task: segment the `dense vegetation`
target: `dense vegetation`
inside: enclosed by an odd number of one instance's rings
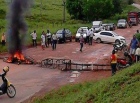
[[[107,19],[109,17],[113,16],[117,13],[122,13],[123,9],[128,5],[132,4],[133,2],[133,0],[80,0],[82,1],[76,0],[67,0],[67,8],[68,12],[71,16],[71,18],[77,19],[90,21],[102,19]]]
[[[49,93],[46,94],[44,98],[34,100],[32,103],[139,103],[140,99],[140,91],[139,93],[140,87],[140,63],[138,63],[124,70],[118,72],[116,75],[105,80],[103,80],[96,82],[92,81],[84,83],[73,85],[68,85],[63,87],[58,90],[54,90]]]

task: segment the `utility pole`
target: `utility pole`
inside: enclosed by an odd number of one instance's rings
[[[63,8],[64,6],[63,11],[63,22],[65,22],[65,12],[66,6],[66,2],[67,1],[63,0]]]
[[[63,23],[67,20],[65,18],[66,12],[65,14],[66,10],[66,0],[62,0],[63,2],[63,4],[61,5],[55,4],[51,4],[54,5],[59,6],[63,6],[63,21],[62,19]]]
[[[87,9],[87,23],[88,21],[88,7]],[[87,0],[87,4],[88,4],[88,0]]]
[[[42,17],[42,0],[40,2],[40,14]]]

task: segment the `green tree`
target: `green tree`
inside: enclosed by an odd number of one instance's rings
[[[114,15],[116,13],[121,13],[122,11],[122,4],[121,6],[122,1],[120,0],[112,0],[113,5],[114,7],[113,11]]]
[[[78,19],[82,20],[84,17],[83,9],[84,3],[83,5],[83,0],[67,0],[66,5],[67,10],[69,14],[70,14],[72,18],[77,19]]]
[[[67,4],[66,5],[68,12],[71,16],[72,18],[77,19],[91,21],[99,19],[105,19],[113,15],[115,15],[115,13],[121,13],[122,11],[123,6],[127,4],[127,0],[67,0]]]
[[[109,18],[107,17],[112,15],[113,6],[114,7],[111,0],[90,0],[86,1],[86,0],[84,1],[88,3],[84,3],[87,4],[83,7],[84,9],[83,8],[84,12],[84,13],[87,17],[89,21],[95,20],[99,19],[97,20],[107,18]]]

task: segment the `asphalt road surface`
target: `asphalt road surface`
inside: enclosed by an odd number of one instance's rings
[[[1,95],[0,98],[0,103],[19,103],[25,100],[40,90],[45,86],[50,86],[50,83],[55,82],[55,85],[51,85],[51,89],[56,88],[57,85],[62,85],[70,83],[69,81],[70,77],[70,73],[69,71],[65,72],[63,72],[57,69],[53,69],[43,68],[38,65],[25,65],[21,64],[21,65],[6,63],[1,59],[0,60],[0,64],[1,68],[0,69],[0,73],[2,73],[2,70],[4,66],[8,66],[10,67],[10,71],[9,71],[7,76],[9,79],[14,85],[16,87],[17,93],[15,97],[16,98],[8,98],[8,96],[6,95]],[[62,58],[67,58],[71,59],[76,62],[91,62],[96,63],[100,62],[104,58],[110,55],[112,50],[113,49],[111,44],[101,44],[95,43],[91,46],[90,46],[87,44],[84,45],[83,52],[79,52],[79,47],[80,47],[79,43],[77,43],[73,41],[73,42],[68,43],[64,44],[59,44],[57,45],[57,49],[54,51],[52,51],[51,47],[47,48],[43,51],[39,45],[37,48],[26,48],[28,49],[24,50],[24,54],[29,55],[38,61],[40,61],[44,59],[49,57]],[[135,33],[136,33],[136,30],[139,30],[140,26],[140,25],[136,26],[131,27],[133,28],[122,29],[118,29],[114,31],[120,35],[125,37],[128,44],[130,43],[130,41]],[[5,56],[4,54],[0,56],[2,57]]]

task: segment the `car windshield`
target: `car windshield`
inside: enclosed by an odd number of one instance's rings
[[[79,28],[78,33],[82,33],[82,29],[80,29]],[[83,33],[86,33],[87,31],[87,29],[83,29]]]
[[[119,36],[117,33],[113,32],[112,32],[115,36]]]
[[[120,20],[117,22],[122,23],[126,22],[124,21],[126,20]]]
[[[128,16],[131,18],[137,18],[134,16]]]
[[[113,25],[113,23],[109,23],[108,25]]]
[[[93,25],[94,28],[98,28],[100,26],[98,25]]]
[[[57,33],[57,34],[61,34],[62,32],[62,30],[58,30]]]
[[[58,29],[57,34],[62,34],[63,30],[59,30]],[[70,32],[67,28],[65,31],[66,33]]]

